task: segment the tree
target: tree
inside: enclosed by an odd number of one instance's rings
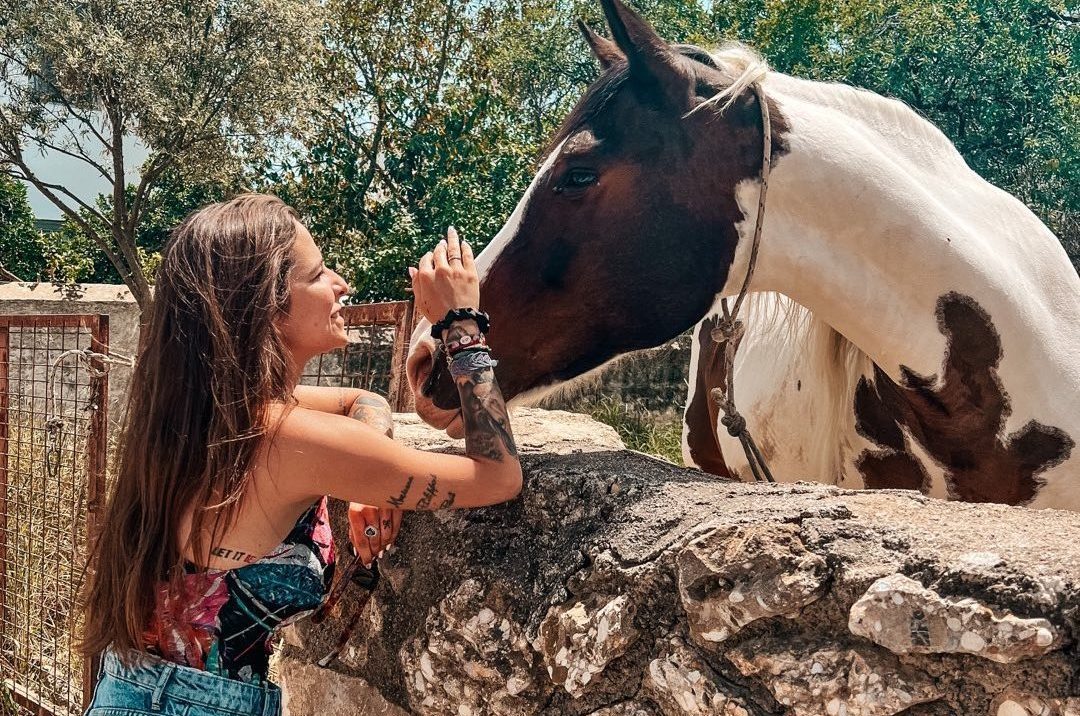
[[[223,200],[241,189],[238,177],[231,182],[215,181],[188,182],[175,171],[166,171],[146,195],[145,204],[134,238],[141,271],[148,282],[152,281],[160,259],[159,251],[173,229],[192,211],[206,204]],[[57,231],[42,237],[43,267],[37,272],[57,282],[123,283],[115,268],[79,224],[67,219]],[[112,197],[101,195],[95,203],[99,215],[112,215]],[[97,225],[97,217],[84,210],[80,213],[83,223],[91,225],[100,233],[108,233],[108,227]],[[125,196],[129,202],[135,188],[129,185]]]
[[[762,52],[778,70],[813,79],[843,81],[906,101],[941,128],[976,172],[1024,201],[1059,235],[1076,265],[1080,266],[1080,102],[1080,21],[1075,0],[1013,0],[847,0],[832,4],[819,0],[737,0],[712,5],[717,35],[741,39]]]
[[[38,276],[42,261],[41,235],[35,226],[33,214],[27,200],[27,192],[24,185],[5,176],[0,175],[0,280],[32,280]]]
[[[151,297],[141,265],[137,236],[154,188],[169,171],[187,179],[213,179],[233,175],[241,164],[259,160],[292,132],[300,132],[319,96],[308,69],[320,52],[321,0],[0,0],[0,168],[0,172],[32,184],[96,245],[145,311]],[[89,166],[112,188],[108,202],[87,202],[65,185],[38,175],[29,165],[26,153],[29,148],[66,155]],[[150,153],[135,177],[126,168],[124,138],[134,135]]]
[[[329,55],[319,73],[339,78],[330,84],[341,88],[332,111],[320,119],[321,129],[285,163],[267,171],[268,186],[302,209],[327,258],[342,268],[362,301],[402,297],[408,284],[403,267],[432,247],[447,225],[453,224],[480,250],[498,230],[532,179],[535,159],[577,96],[596,73],[596,66],[576,28],[573,20],[581,14],[601,23],[599,5],[585,0],[545,0],[465,2],[458,0],[391,1],[339,0],[330,4]],[[683,40],[696,28],[707,28],[707,16],[694,0],[649,0],[662,29]]]

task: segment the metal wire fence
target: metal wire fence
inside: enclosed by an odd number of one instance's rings
[[[74,650],[76,598],[89,543],[93,536],[98,506],[105,489],[107,379],[103,364],[84,351],[105,354],[108,342],[108,316],[89,315],[0,316],[0,710],[6,714],[66,716],[80,714],[88,700],[93,664],[84,662]]]
[[[367,389],[386,397],[395,411],[410,410],[413,398],[403,371],[415,314],[410,301],[392,302],[346,306],[341,310],[351,342],[344,348],[315,357],[306,365],[301,378],[303,384]]]

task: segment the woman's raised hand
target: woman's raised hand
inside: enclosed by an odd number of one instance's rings
[[[468,243],[460,241],[455,228],[449,227],[446,238],[432,251],[424,255],[416,268],[410,267],[409,272],[412,283],[415,304],[423,316],[432,324],[443,319],[448,311],[459,308],[479,309],[479,284],[472,250]]]

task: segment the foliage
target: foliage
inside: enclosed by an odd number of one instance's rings
[[[0,0],[0,143],[0,161],[6,162],[3,171],[33,184],[100,248],[118,275],[127,283],[144,308],[150,293],[140,267],[135,233],[143,218],[148,194],[167,171],[177,171],[192,179],[221,179],[235,173],[240,162],[258,159],[288,133],[301,127],[318,97],[308,68],[321,47],[317,36],[323,24],[322,2],[318,0]],[[112,188],[109,208],[82,200],[70,188],[36,175],[25,156],[31,148],[70,156],[92,168]],[[135,177],[128,177],[125,137],[136,137],[150,153]]]
[[[188,213],[205,204],[221,200],[237,191],[238,182],[235,178],[232,182],[214,181],[190,182],[174,171],[165,173],[146,196],[140,221],[135,230],[135,248],[138,253],[140,270],[147,281],[151,283],[160,260],[159,250],[168,238],[169,233]],[[44,259],[44,275],[50,280],[60,282],[123,283],[115,268],[82,229],[80,225],[68,219],[61,226],[59,230],[43,237]],[[80,215],[84,222],[103,232],[108,230],[95,215],[82,211]],[[109,216],[112,212],[111,197],[100,196],[96,203],[99,214]],[[130,184],[125,195],[129,202],[136,189]]]
[[[1080,262],[1080,104],[1080,21],[1075,0],[849,0],[843,2],[750,0],[713,4],[713,19],[718,35],[740,39],[759,49],[778,70],[814,79],[841,81],[901,99],[921,112],[950,138],[974,170],[1026,203],[1061,237],[1075,264]]]
[[[0,266],[23,280],[34,280],[38,275],[42,260],[41,236],[35,225],[32,211],[27,201],[26,187],[13,179],[0,175]]]
[[[132,232],[133,253],[155,251],[167,225],[195,205],[182,186],[200,186],[207,176],[229,176],[220,186],[234,188],[239,159],[252,186],[277,193],[301,210],[330,262],[343,270],[361,300],[403,298],[407,284],[403,267],[419,258],[451,223],[479,250],[494,236],[525,190],[547,141],[597,69],[573,23],[580,16],[599,31],[605,26],[596,0],[197,0],[191,20],[179,17],[176,2],[126,1],[135,11],[124,21],[75,23],[76,7],[91,7],[103,18],[117,6],[101,0],[77,5],[59,0],[33,0],[14,24],[55,11],[43,57],[59,56],[51,75],[73,104],[39,105],[38,124],[58,128],[52,113],[79,113],[78,97],[106,90],[105,77],[123,89],[125,126],[178,171],[154,177],[184,210],[164,211],[155,230]],[[778,70],[816,79],[846,82],[905,100],[943,129],[976,171],[1030,205],[1061,238],[1075,261],[1080,261],[1080,35],[1076,0],[729,0],[642,0],[634,3],[667,39],[712,46],[737,38],[760,50]],[[52,238],[53,273],[98,281],[121,276],[116,263],[75,239],[76,228],[111,226],[118,212],[112,198],[69,215],[68,235]],[[187,100],[201,83],[224,105],[197,140],[183,147],[169,127],[188,127],[205,105]],[[121,191],[130,222],[140,189]],[[299,113],[306,117],[306,132],[285,133]],[[133,224],[142,224],[148,202],[143,198]],[[324,10],[301,19],[310,3]],[[147,37],[132,37],[133,28],[146,28]],[[279,141],[258,143],[268,132]],[[224,78],[237,84],[225,92]]]
[[[682,418],[674,413],[658,413],[631,402],[627,402],[614,396],[594,396],[588,400],[575,402],[568,409],[588,414],[596,420],[614,428],[627,448],[659,457],[682,466]]]

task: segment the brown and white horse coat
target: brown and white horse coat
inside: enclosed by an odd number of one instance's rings
[[[490,343],[501,361],[497,373],[505,394],[527,400],[597,368],[627,352],[663,343],[696,323],[683,449],[687,462],[711,472],[749,478],[742,450],[719,424],[707,391],[723,382],[716,345],[708,338],[719,298],[736,294],[745,275],[758,201],[763,136],[757,99],[742,87],[757,79],[770,104],[774,149],[765,223],[736,366],[736,400],[778,480],[810,479],[854,487],[904,487],[955,499],[1080,509],[1080,460],[1073,449],[1080,432],[1080,280],[1057,239],[1025,206],[973,173],[942,133],[901,103],[846,86],[805,81],[762,69],[750,53],[736,49],[705,58],[697,48],[670,47],[618,0],[602,0],[615,42],[587,36],[606,70],[571,114],[537,176],[503,229],[480,256],[483,308],[493,315]],[[407,366],[421,415],[442,428],[456,415],[452,384],[439,374],[429,395],[418,394],[433,368],[430,342],[419,327]],[[699,106],[735,85],[730,107]]]

